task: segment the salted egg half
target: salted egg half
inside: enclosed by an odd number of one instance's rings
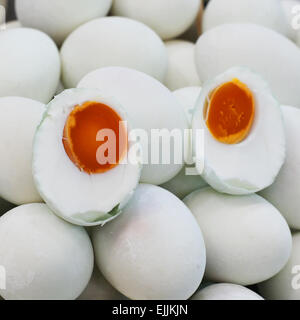
[[[205,180],[209,184],[217,191],[237,195],[254,193],[272,184],[278,173],[285,159],[285,136],[282,116],[279,104],[273,96],[266,82],[258,75],[245,68],[235,67],[218,76],[203,86],[200,96],[197,102],[192,124],[193,130],[193,147],[197,169]],[[201,129],[204,134],[204,152],[198,152],[199,144],[197,137]]]
[[[38,190],[44,200],[55,213],[72,223],[85,226],[103,224],[117,216],[122,208],[132,195],[140,177],[141,165],[139,159],[138,152],[133,152],[129,160],[129,153],[131,148],[139,144],[129,141],[130,124],[127,120],[127,116],[118,102],[113,97],[105,98],[97,89],[69,89],[55,97],[49,105],[35,136],[33,151],[33,175]]]

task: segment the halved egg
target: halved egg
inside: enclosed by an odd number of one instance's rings
[[[129,199],[138,183],[140,176],[141,166],[139,156],[139,144],[130,142],[129,134],[131,127],[126,115],[121,106],[114,98],[105,98],[97,89],[69,89],[55,97],[49,105],[35,136],[33,151],[33,174],[37,189],[47,204],[61,217],[75,224],[88,226],[102,224],[116,217]]]
[[[200,96],[197,102],[192,124],[193,130],[193,147],[197,169],[207,183],[220,192],[232,194],[248,194],[256,192],[271,185],[275,179],[285,159],[285,136],[282,116],[279,104],[273,96],[266,82],[258,75],[245,68],[235,67],[218,76],[203,86]],[[200,131],[204,132],[204,153],[196,151],[201,149],[197,137]]]

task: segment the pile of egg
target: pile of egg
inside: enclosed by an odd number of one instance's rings
[[[160,299],[226,300],[300,299],[300,154],[297,143],[300,130],[300,0],[210,0],[206,5],[200,0],[15,0],[17,20],[7,23],[0,31],[0,246],[0,296],[4,299]],[[94,157],[97,147],[96,134],[99,128],[116,128],[122,120],[127,121],[128,128],[118,126],[118,130],[145,129],[191,130],[189,156],[195,163],[145,164],[137,151],[132,162],[126,164],[120,156],[115,165],[99,164]],[[204,133],[204,153],[199,157],[196,135],[199,129]],[[125,133],[126,141],[118,144],[124,154],[134,144]],[[136,147],[143,153],[150,146],[137,143]],[[11,0],[0,0],[1,5],[10,5]],[[191,166],[196,174],[185,174]]]

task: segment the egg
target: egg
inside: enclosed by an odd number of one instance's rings
[[[120,217],[101,228],[94,228],[93,239],[96,263],[107,280],[119,291],[129,298],[136,300],[171,300],[188,299],[197,289],[202,279],[205,267],[205,247],[201,231],[189,209],[177,198],[169,192],[157,186],[141,184],[137,189],[133,197]]]
[[[53,38],[59,46],[69,34],[82,24],[96,18],[107,15],[112,3],[112,0],[53,0],[50,1],[46,0],[39,0],[38,2],[35,0],[16,0],[15,7],[16,5],[16,14],[23,26],[41,30]]]
[[[60,59],[58,50],[52,40],[45,34],[36,30],[24,28],[12,28],[0,33],[0,71],[0,97],[7,96],[20,96],[29,98],[40,101],[44,103],[48,103],[54,94],[59,81],[60,73]]]
[[[282,270],[272,278],[258,285],[259,293],[265,298],[269,300],[299,300],[300,298],[300,259],[300,233],[298,232],[293,234],[293,247],[292,252],[290,258],[288,262]]]
[[[253,291],[245,287],[239,285],[227,283],[220,283],[216,284],[210,285],[198,291],[192,298],[192,300],[264,300],[263,298]]]
[[[144,1],[136,0],[114,0],[112,10],[113,15],[128,17],[143,22],[158,33],[162,39],[171,39],[176,37],[185,32],[192,24],[198,13],[202,0],[167,0],[163,1],[159,0]]]
[[[53,99],[47,107],[47,111],[36,132],[33,148],[33,160],[32,169],[35,183],[38,190],[44,200],[55,213],[70,222],[75,224],[87,226],[102,224],[116,217],[131,196],[138,183],[140,177],[141,165],[138,152],[139,144],[130,140],[129,133],[132,125],[128,121],[127,116],[119,102],[112,97],[105,98],[97,89],[70,89],[64,91]]]
[[[26,204],[11,210],[0,218],[0,257],[1,265],[6,269],[6,289],[0,289],[1,296],[7,300],[63,300],[76,299],[84,289],[90,279],[93,268],[93,250],[89,237],[84,228],[72,225],[62,220],[52,213],[45,204]]]
[[[299,0],[280,0],[286,19],[286,20],[288,31],[288,36],[291,40],[296,41],[297,39],[297,34],[299,33],[297,29],[293,27],[294,21],[299,24],[299,16],[300,10],[296,8],[300,8],[300,4]]]
[[[164,44],[155,32],[145,25],[137,21],[120,17],[106,17],[93,20],[77,28],[66,40],[61,48],[62,70],[62,77],[63,83],[66,88],[76,87],[81,78],[90,72],[98,68],[109,66],[119,66],[132,68],[146,73],[161,81],[164,79],[167,68],[167,53]]]
[[[45,105],[39,102],[27,98],[17,97],[2,97],[0,100],[0,151],[1,155],[0,166],[0,196],[8,201],[18,205],[26,203],[39,202],[42,200],[34,184],[31,167],[32,155],[32,146],[34,134],[45,110]]]
[[[292,245],[291,234],[286,222],[277,209],[261,197],[255,194],[244,196],[235,196],[217,193],[212,188],[208,187],[195,191],[184,199],[184,202],[195,216],[202,231],[206,247],[207,259],[205,278],[212,281],[231,283],[242,285],[249,285],[261,282],[270,278],[280,271],[288,261],[291,251]]]
[[[200,86],[200,81],[196,70],[196,66],[194,60],[195,49],[195,45],[191,42],[186,41],[182,40],[172,40],[165,43],[167,49],[168,55],[168,65],[167,72],[164,83],[171,91],[185,87],[192,86]]]
[[[206,183],[197,172],[190,163],[190,165],[186,165],[174,178],[163,184],[161,186],[174,194],[181,199],[188,195],[193,191],[207,185]],[[191,123],[193,113],[195,104],[199,95],[201,91],[201,87],[185,87],[172,92],[180,103],[185,112],[186,117],[189,123]],[[188,147],[184,158],[188,161],[192,161],[191,156],[190,139],[189,141],[190,136],[188,136],[186,143],[190,146]]]
[[[220,25],[204,33],[198,40],[196,46],[196,65],[201,82],[207,81],[230,68],[238,65],[245,66],[262,75],[269,84],[275,96],[281,104],[293,105],[300,106],[300,97],[299,93],[300,75],[298,71],[300,68],[300,50],[293,42],[282,35],[268,28],[253,24],[237,24],[232,24]]]
[[[173,178],[179,173],[183,166],[184,158],[183,150],[184,130],[188,128],[188,123],[185,117],[184,111],[175,97],[165,86],[153,78],[145,74],[132,69],[116,67],[108,67],[93,71],[81,80],[77,87],[90,88],[97,88],[106,95],[111,96],[115,96],[121,103],[131,119],[139,137],[143,148],[143,168],[141,178],[141,182],[159,185]],[[168,139],[171,135],[173,130],[181,134],[177,140],[176,148],[172,148],[171,141],[168,144]],[[156,133],[163,133],[167,132],[155,147],[155,141]],[[167,147],[171,147],[169,151]]]
[[[105,279],[97,267],[95,267],[91,278],[87,286],[83,292],[78,298],[78,300],[125,300],[126,298],[109,284]]]
[[[228,23],[251,23],[261,25],[267,27],[285,35],[288,35],[288,30],[285,16],[279,0],[225,0],[227,1],[219,0],[210,0],[204,12],[203,21],[203,30],[204,32],[215,27],[216,26]]]
[[[298,138],[300,135],[300,130],[299,126],[300,120],[300,111],[298,108],[287,106],[283,106],[281,107],[284,119],[287,145],[287,151],[286,160],[275,181],[271,186],[261,191],[260,194],[277,208],[283,215],[286,219],[290,227],[294,229],[300,229],[300,214],[299,210],[300,204],[300,185],[299,181],[300,177],[300,153],[298,147]]]
[[[236,67],[230,69],[204,84],[199,98],[197,102],[192,122],[193,134],[193,147],[197,170],[208,184],[218,191],[237,195],[254,193],[267,187],[273,183],[285,159],[285,137],[283,121],[279,103],[273,96],[267,83],[258,75],[246,68]],[[200,133],[204,133],[204,142],[196,136]],[[204,153],[202,150],[204,143]],[[197,151],[198,147],[201,152]]]

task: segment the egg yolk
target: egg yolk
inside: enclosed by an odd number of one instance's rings
[[[98,102],[88,101],[81,105],[75,106],[69,115],[66,121],[63,132],[63,137],[62,141],[64,146],[65,151],[72,162],[81,170],[89,174],[102,173],[106,172],[118,165],[125,155],[127,151],[127,133],[126,126],[117,112],[107,105]],[[115,139],[110,139],[109,135],[100,139],[98,138],[99,130],[107,129],[114,134]],[[104,152],[101,161],[99,161],[99,153],[96,153],[102,145]],[[109,152],[115,156],[109,159],[108,155]]]
[[[236,144],[244,140],[249,133],[253,123],[255,111],[255,106],[253,94],[246,85],[237,79],[234,79],[229,82],[224,83],[212,91],[204,109],[204,117],[207,127],[214,138],[222,143],[229,144]]]

